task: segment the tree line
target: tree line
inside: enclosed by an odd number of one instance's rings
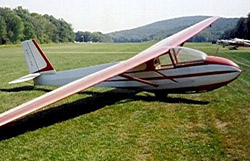
[[[250,39],[250,12],[247,17],[247,18],[242,17],[242,18],[239,19],[235,27],[226,31],[225,32],[222,36],[221,38],[227,39],[231,38],[235,38]]]
[[[42,15],[35,13],[31,13],[26,9],[21,8],[23,7],[18,7],[13,10],[9,8],[0,8],[0,44],[17,43],[24,40],[35,38],[39,43],[60,42],[71,42],[75,40],[75,33],[74,33],[71,25],[62,19],[57,19],[52,16],[46,14]]]
[[[76,36],[75,40],[78,42],[112,42],[112,38],[110,36],[103,34],[100,32],[92,32],[94,33],[89,32],[85,31],[87,32],[78,31],[77,33],[76,31]]]

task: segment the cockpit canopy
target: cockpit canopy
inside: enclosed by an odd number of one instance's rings
[[[155,64],[156,68],[172,67],[185,65],[189,64],[193,64],[202,63],[204,62],[207,56],[204,52],[193,49],[188,48],[184,47],[173,47],[175,48],[171,48],[168,53],[165,54],[156,59],[155,60]]]

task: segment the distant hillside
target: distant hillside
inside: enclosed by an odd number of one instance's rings
[[[157,22],[147,25],[129,30],[126,30],[109,33],[107,35],[111,37],[114,42],[137,42],[154,40],[158,41],[179,31],[194,24],[207,18],[209,17],[207,16],[194,16],[190,17],[186,17],[178,18],[167,20]],[[225,31],[235,27],[236,23],[237,25],[238,18],[221,18],[215,22],[212,27],[206,30],[193,38],[192,39],[191,41],[211,41],[216,40],[221,37],[221,36]]]

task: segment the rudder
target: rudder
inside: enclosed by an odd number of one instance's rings
[[[24,51],[24,53],[29,69],[30,73],[50,72],[55,72],[54,68],[53,67],[43,52],[34,39],[30,40],[27,40],[22,42],[22,47]]]

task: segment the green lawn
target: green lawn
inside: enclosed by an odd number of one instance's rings
[[[107,88],[93,88],[52,105],[44,109],[26,117],[6,127],[0,129],[0,160],[103,160],[219,160],[249,160],[250,154],[250,48],[239,48],[239,50],[230,50],[220,47],[218,55],[235,61],[244,71],[238,79],[227,86],[208,93],[185,95],[170,94],[168,99],[159,102],[151,93],[144,92],[136,94],[130,92]],[[127,59],[153,44],[151,43],[141,43],[137,44],[58,44],[40,45],[57,71]],[[0,46],[0,113],[5,111],[56,88],[54,87],[39,86],[34,87],[29,82],[15,85],[8,85],[9,81],[28,74],[28,69],[20,45]],[[193,43],[189,43],[184,46],[201,50],[210,55],[216,55],[217,45]]]

